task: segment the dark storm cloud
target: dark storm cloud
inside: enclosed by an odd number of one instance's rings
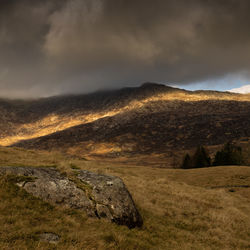
[[[250,4],[249,0],[188,0],[96,0],[32,0],[0,0],[0,95],[19,96],[46,95],[69,92],[90,91],[100,88],[109,87],[117,87],[130,84],[137,84],[144,81],[157,81],[176,84],[186,84],[197,81],[204,81],[221,77],[231,74],[243,74],[248,75],[250,70],[250,34],[249,30],[250,20],[249,10]]]

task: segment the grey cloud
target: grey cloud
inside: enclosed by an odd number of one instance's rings
[[[210,0],[206,1],[198,0],[133,0],[63,0],[59,1],[3,0],[0,5],[0,95],[17,96],[49,95],[72,92],[86,92],[107,87],[118,87],[126,85],[137,84],[144,81],[156,81],[176,84],[187,84],[198,81],[205,81],[243,72],[248,76],[250,71],[250,34],[249,30],[250,18],[248,12],[250,8],[250,2],[246,0]]]

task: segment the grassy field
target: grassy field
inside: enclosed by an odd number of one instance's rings
[[[26,193],[15,185],[12,176],[0,177],[0,249],[250,249],[250,188],[240,186],[250,186],[250,167],[238,167],[238,166],[188,170],[169,169],[111,164],[89,161],[83,159],[71,158],[56,152],[40,152],[9,148],[0,148],[0,166],[38,166],[55,167],[64,172],[69,173],[77,168],[90,170],[95,172],[115,175],[123,179],[132,195],[144,221],[143,227],[130,230],[124,226],[118,226],[105,220],[89,218],[82,212],[75,210],[52,206]],[[60,242],[56,245],[39,241],[39,233],[50,232],[60,235]]]

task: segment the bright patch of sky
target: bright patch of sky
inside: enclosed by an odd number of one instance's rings
[[[247,91],[250,92],[250,80],[245,77],[241,76],[229,76],[219,79],[197,82],[187,85],[180,85],[177,87],[192,91],[199,90],[207,90],[226,91],[230,91],[232,90],[236,92],[246,93]]]
[[[235,88],[230,90],[230,92],[240,93],[245,94],[246,93],[250,93],[250,83],[249,85],[245,85],[239,88]]]

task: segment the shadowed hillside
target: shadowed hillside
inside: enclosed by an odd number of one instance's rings
[[[172,92],[176,92],[178,90],[163,85],[149,84],[145,84],[138,88],[126,88],[119,90],[97,92],[92,94],[82,95],[60,96],[27,101],[23,100],[0,100],[0,110],[2,115],[0,121],[0,130],[1,128],[0,141],[0,145],[9,145],[22,139],[28,139],[49,134],[58,131],[77,125],[93,121],[103,117],[110,116],[129,110],[134,109],[141,106],[140,101],[150,101],[152,97]]]
[[[215,146],[234,140],[238,142],[243,141],[248,145],[250,140],[250,96],[237,94],[211,91],[198,91],[192,92],[164,86],[157,84],[148,83],[136,88],[128,88],[117,90],[99,92],[87,95],[53,97],[30,101],[1,101],[0,106],[3,115],[0,123],[1,133],[0,144],[4,146],[14,145],[20,147],[50,150],[61,150],[76,155],[86,157],[98,157],[123,160],[137,158],[143,156],[151,155],[153,159],[165,159],[172,156],[173,152],[192,149],[198,145]]]

